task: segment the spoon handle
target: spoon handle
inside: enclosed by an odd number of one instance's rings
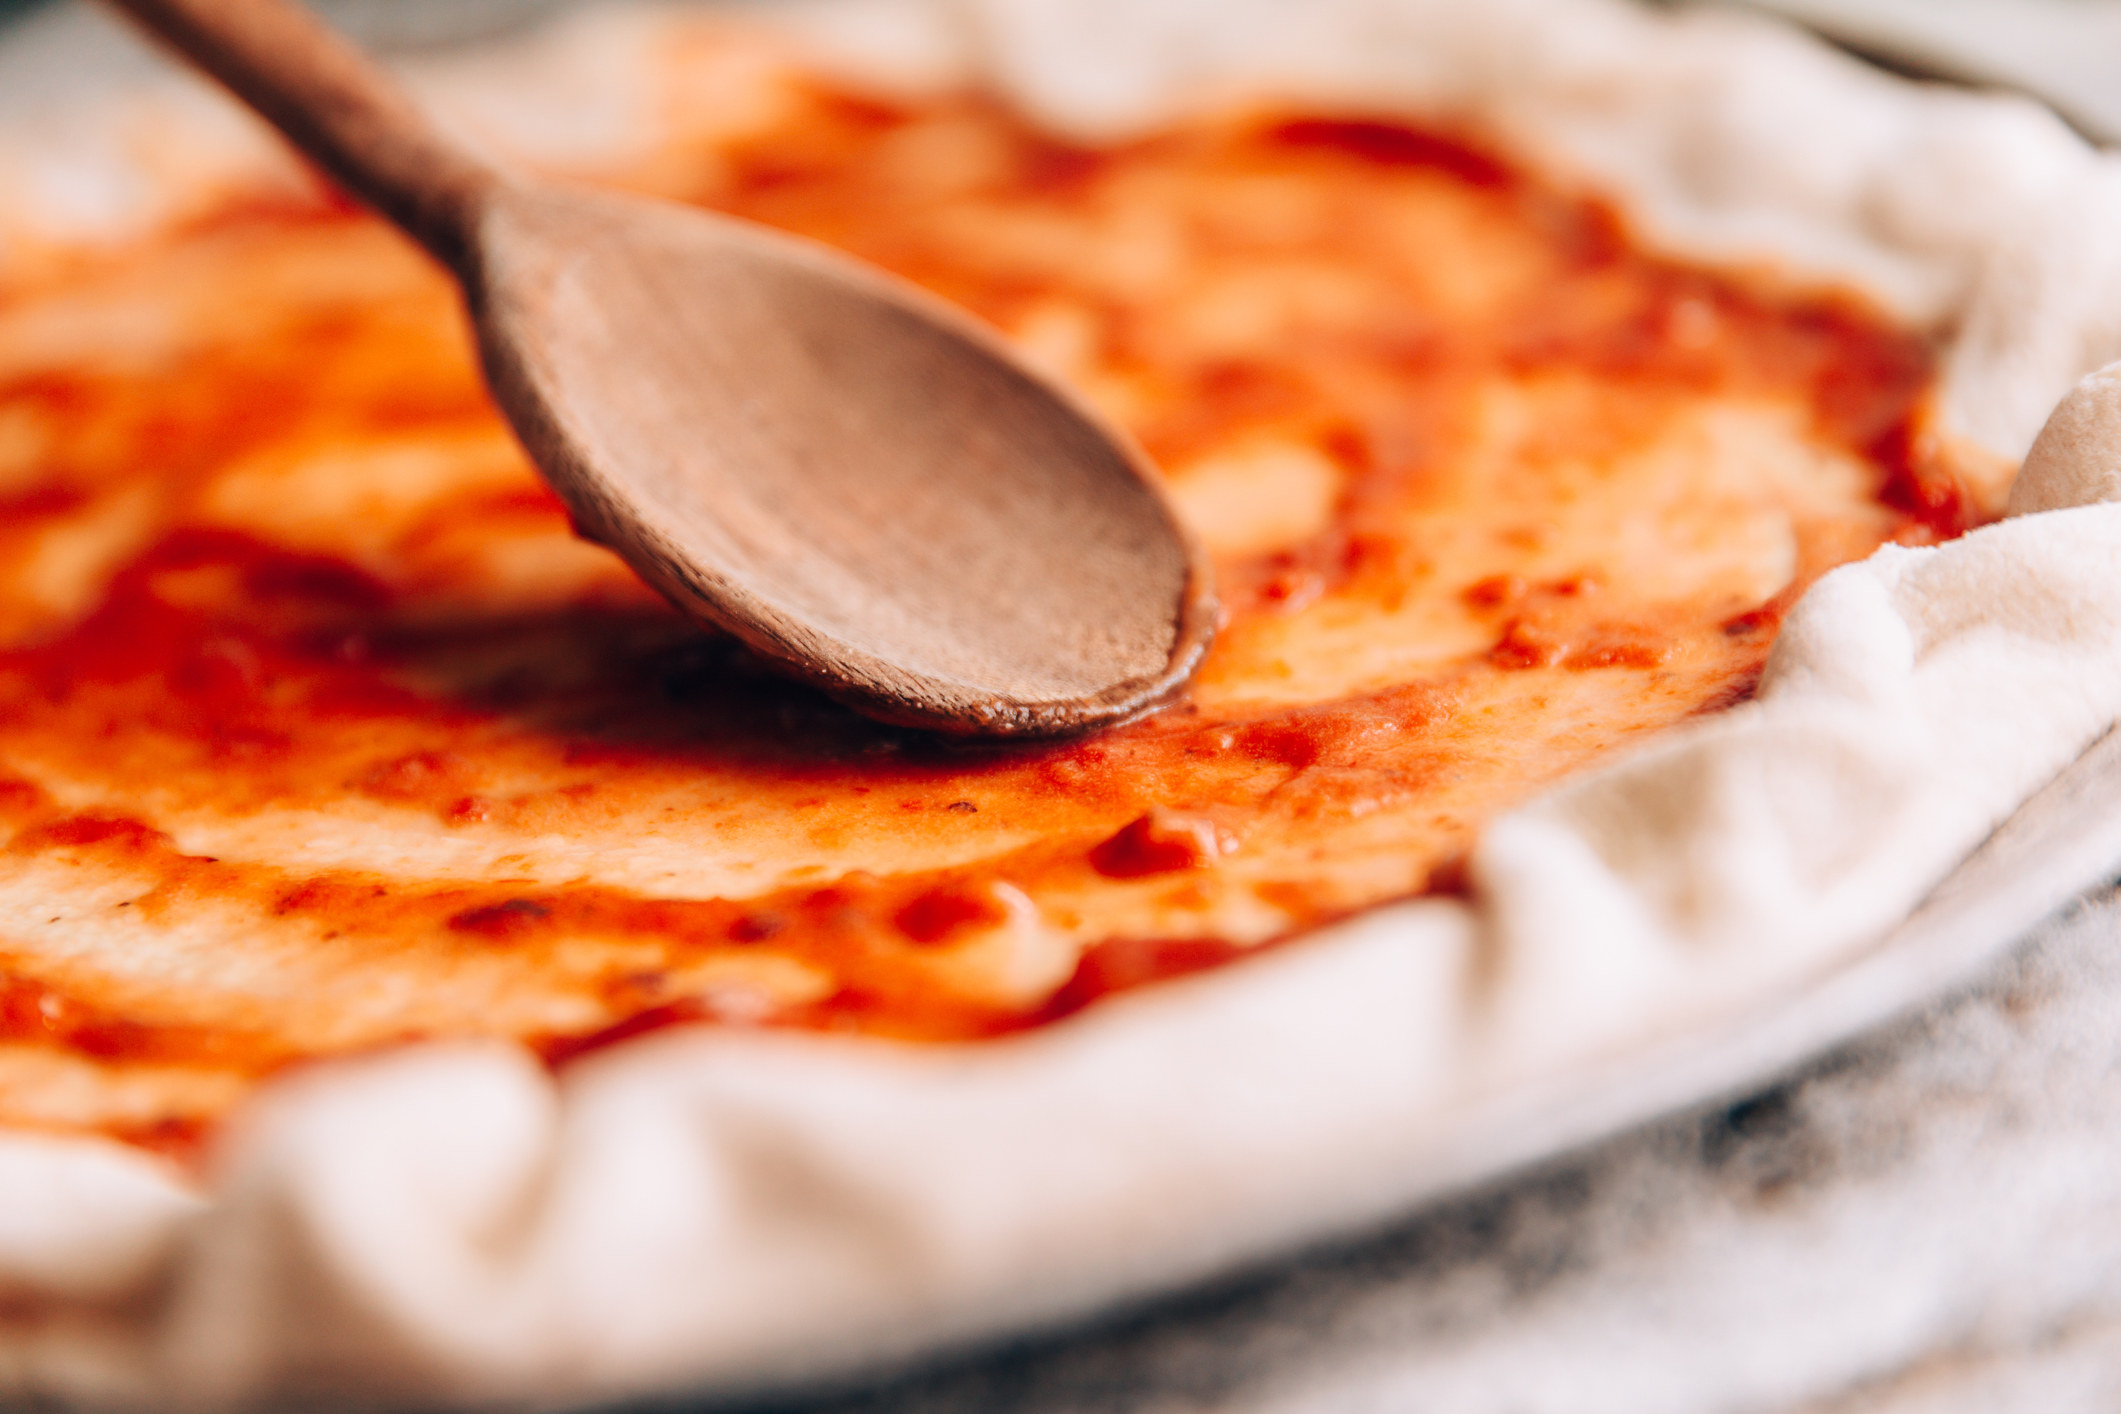
[[[397,225],[460,274],[471,252],[473,224],[485,194],[503,179],[494,169],[439,132],[390,76],[352,45],[291,0],[110,0],[115,5],[230,89],[354,195]]]

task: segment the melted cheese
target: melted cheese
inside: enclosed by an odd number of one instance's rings
[[[1632,251],[1612,215],[1452,139],[1388,123],[1235,113],[1104,152],[1062,147],[975,98],[886,106],[778,74],[764,118],[732,125],[695,103],[642,183],[841,244],[968,305],[1140,436],[1218,559],[1229,621],[1188,700],[1094,740],[1014,747],[954,745],[875,726],[761,672],[742,650],[681,620],[603,551],[577,540],[486,404],[447,285],[396,237],[343,208],[250,205],[2,293],[0,299],[0,1123],[101,1131],[181,1150],[272,1070],[301,1059],[433,1036],[516,1036],[555,1058],[675,1020],[843,1029],[930,1040],[981,1038],[1057,1017],[1110,991],[1219,961],[1361,908],[1443,885],[1481,821],[1603,753],[1746,694],[1790,597],[1833,563],[1961,527],[1959,485],[1922,431],[1930,354],[1849,299],[1787,296]],[[727,60],[704,41],[673,72]]]

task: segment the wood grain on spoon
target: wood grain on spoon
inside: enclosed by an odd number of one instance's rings
[[[1213,631],[1215,607],[1205,556],[1174,519],[1140,453],[1059,389],[1018,367],[987,331],[924,292],[810,243],[685,207],[537,182],[500,171],[449,142],[366,58],[287,0],[114,0],[241,97],[349,190],[405,230],[459,277],[495,398],[583,534],[609,546],[679,606],[734,633],[767,658],[873,717],[956,733],[1045,736],[1116,722],[1156,704],[1192,674]]]

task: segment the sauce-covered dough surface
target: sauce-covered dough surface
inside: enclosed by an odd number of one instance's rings
[[[1212,963],[1375,903],[1445,886],[1480,822],[1597,756],[1748,693],[1788,600],[1818,573],[1884,542],[1950,535],[1981,505],[1923,431],[1930,352],[1859,306],[1643,256],[1606,211],[1454,140],[1380,121],[1235,113],[1104,152],[1060,146],[975,98],[892,104],[837,94],[711,33],[671,57],[670,144],[625,179],[842,244],[973,308],[1140,436],[1217,560],[1228,620],[1191,697],[1138,725],[1065,745],[960,746],[868,725],[677,617],[605,552],[578,541],[484,400],[450,287],[399,238],[343,206],[243,201],[141,246],[49,266],[0,293],[0,1124],[99,1132],[182,1153],[266,1074],[299,1060],[427,1037],[517,1036],[553,1058],[683,1019],[970,1040],[1058,1017],[1108,992]]]

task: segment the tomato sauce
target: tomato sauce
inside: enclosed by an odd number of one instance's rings
[[[738,138],[676,135],[643,184],[840,245],[966,305],[1079,386],[1140,438],[1215,548],[1228,622],[1198,686],[1167,712],[1091,739],[992,747],[881,728],[765,673],[735,642],[684,622],[602,552],[581,544],[497,427],[439,276],[366,217],[331,200],[229,209],[113,258],[0,292],[0,564],[0,990],[0,1119],[189,1152],[259,1078],[300,1061],[442,1035],[511,1035],[557,1063],[677,1023],[826,1029],[925,1042],[976,1041],[1062,1018],[1114,993],[1218,965],[1381,901],[1448,886],[1481,821],[1602,752],[1747,695],[1787,604],[1820,572],[1882,544],[1958,534],[1994,496],[1929,431],[1930,346],[1858,302],[1642,252],[1615,213],[1462,136],[1369,117],[1230,113],[1106,149],[1063,145],[975,95],[891,104],[788,77],[783,116]],[[30,333],[53,311],[110,334],[43,356]],[[167,326],[134,348],[124,311],[152,310]],[[99,1100],[51,1100],[85,1066]]]

